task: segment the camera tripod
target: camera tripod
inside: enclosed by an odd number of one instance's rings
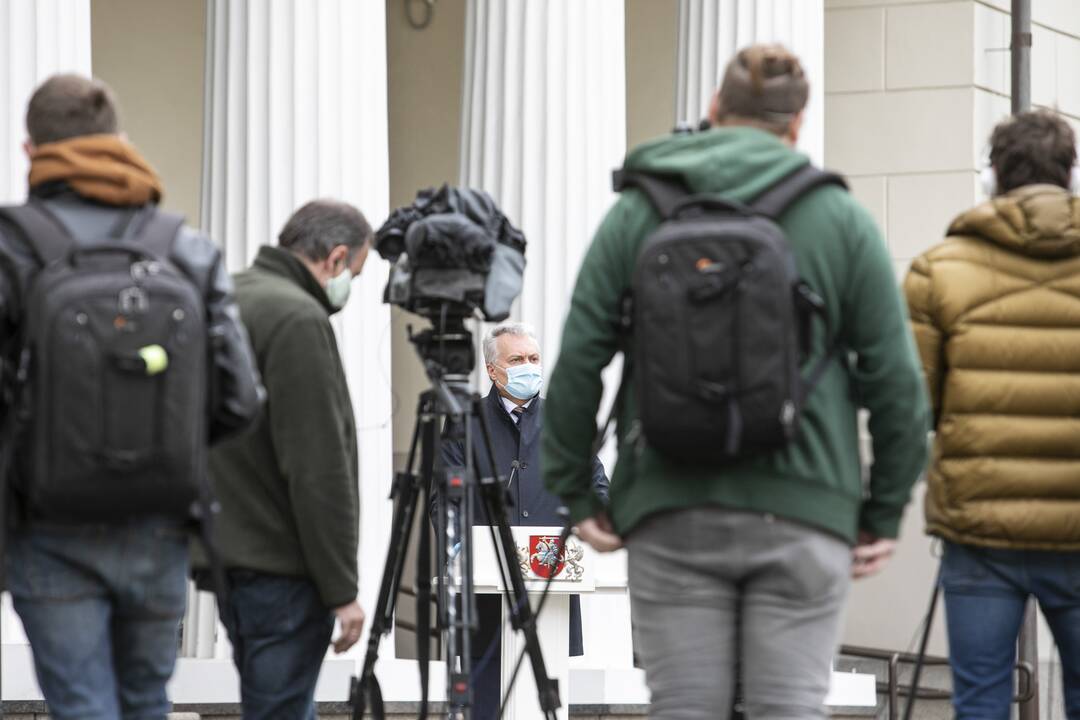
[[[475,499],[490,530],[513,629],[523,632],[542,711],[552,720],[561,704],[557,680],[548,676],[513,537],[506,517],[507,495],[494,464],[494,454],[487,421],[480,411],[480,396],[471,390],[468,378],[476,359],[471,333],[464,326],[462,318],[443,317],[439,331],[429,330],[410,336],[422,359],[432,388],[421,394],[406,469],[396,474],[390,498],[396,501],[390,541],[361,676],[353,679],[351,691],[352,718],[360,720],[368,707],[377,720],[385,718],[381,690],[374,673],[380,641],[391,630],[407,552],[418,508],[426,508],[434,496],[437,628],[445,633],[444,655],[447,665],[447,717],[453,720],[469,720],[471,701],[471,632],[476,626],[472,537]],[[429,535],[422,527],[417,550],[417,634],[421,687],[420,720],[428,716],[428,663],[430,659],[429,607],[431,591],[431,551]],[[440,458],[440,437],[464,442],[466,467],[446,467]],[[479,477],[474,446],[474,417],[490,462],[484,477]],[[439,431],[445,421],[445,433]]]

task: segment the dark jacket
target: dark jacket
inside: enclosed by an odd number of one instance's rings
[[[497,472],[509,483],[512,506],[507,509],[509,525],[530,526],[562,526],[565,522],[557,512],[563,503],[545,488],[542,482],[540,459],[540,437],[544,421],[544,400],[538,397],[529,406],[517,425],[504,407],[496,388],[492,389],[482,404],[481,410],[490,430]],[[571,596],[570,649],[572,655],[580,655],[582,651],[580,605],[578,596]],[[447,440],[442,445],[442,459],[447,466],[463,467],[466,463],[463,442]],[[481,439],[479,419],[474,419],[472,433],[477,454],[478,476],[490,473],[490,457]],[[602,462],[594,457],[592,463],[592,486],[598,497],[606,501],[609,483]],[[473,517],[476,524],[488,525],[480,506],[474,505]],[[481,623],[498,622],[498,618],[481,618]]]
[[[214,442],[236,433],[249,425],[260,408],[263,395],[246,333],[240,321],[233,294],[233,285],[219,250],[206,236],[185,225],[174,243],[170,259],[200,290],[205,304],[211,352],[210,367],[213,374],[209,384],[216,388],[209,411],[209,441]],[[31,197],[42,204],[65,227],[76,243],[85,245],[110,236],[125,216],[134,212],[137,208],[110,206],[81,197],[63,182],[41,184],[31,191]],[[24,289],[40,267],[19,231],[0,221],[0,347],[8,348],[22,321]],[[48,519],[41,509],[30,508],[35,518]]]
[[[619,459],[614,472],[609,513],[617,530],[625,535],[650,514],[708,504],[752,512],[769,513],[812,526],[854,543],[859,530],[884,538],[895,537],[913,484],[926,465],[930,408],[891,258],[870,215],[847,193],[835,186],[818,188],[796,201],[779,219],[802,277],[825,302],[833,338],[819,326],[812,341],[814,360],[836,342],[856,356],[851,371],[840,362],[832,363],[803,408],[800,438],[785,449],[725,465],[688,463],[662,454],[631,430],[638,415],[635,392],[626,392],[618,421]],[[591,448],[595,417],[603,389],[601,374],[621,346],[619,318],[642,243],[660,219],[640,191],[625,191],[600,226],[581,267],[566,320],[559,358],[551,377],[543,455],[546,486],[565,499],[575,520],[595,514],[602,506],[591,490]],[[625,161],[627,168],[678,177],[694,192],[713,193],[745,203],[810,160],[769,133],[747,126],[660,138],[633,150]],[[874,461],[866,483],[861,472],[856,397],[869,412]],[[624,380],[632,380],[633,363],[627,365]]]
[[[356,599],[359,508],[357,440],[351,400],[330,317],[335,311],[321,286],[301,261],[284,249],[263,246],[252,268],[236,276],[237,299],[267,391],[267,403],[251,431],[214,449],[211,455],[211,475],[222,510],[217,523],[217,538],[225,567],[312,579],[328,609],[343,605]]]

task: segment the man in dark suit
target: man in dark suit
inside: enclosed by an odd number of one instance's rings
[[[540,437],[543,424],[543,400],[540,395],[543,379],[539,344],[529,327],[519,323],[503,323],[494,328],[484,340],[483,350],[487,373],[493,385],[481,408],[491,435],[496,470],[506,483],[512,504],[508,509],[508,524],[524,526],[560,526],[565,523],[558,513],[562,501],[543,487],[540,465]],[[500,657],[501,607],[498,595],[477,595],[478,629],[472,641],[474,702],[472,717],[476,720],[491,720],[497,717],[500,703]],[[579,596],[570,597],[570,655],[583,655]],[[462,440],[446,440],[442,447],[443,462],[448,466],[464,467],[466,458]],[[473,429],[478,474],[487,473],[491,465],[477,422]],[[606,501],[609,480],[599,459],[594,458],[592,477],[597,494]],[[487,524],[478,504],[473,514],[475,524]]]

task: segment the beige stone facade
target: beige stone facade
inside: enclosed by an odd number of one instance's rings
[[[848,176],[855,196],[871,211],[884,233],[900,279],[913,258],[940,240],[952,218],[984,198],[977,176],[986,163],[990,130],[1010,112],[1010,21],[1008,0],[928,2],[905,0],[825,0],[826,91],[826,164]],[[921,484],[905,519],[901,547],[893,563],[882,576],[858,584],[853,588],[844,641],[854,644],[909,650],[924,612],[937,563],[933,545],[923,533]],[[1036,0],[1033,4],[1032,96],[1034,104],[1061,112],[1080,133],[1080,2]],[[932,651],[945,653],[944,627],[939,616]],[[1043,632],[1043,653],[1050,650],[1048,633]]]

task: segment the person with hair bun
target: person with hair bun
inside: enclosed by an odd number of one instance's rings
[[[891,556],[911,488],[925,465],[929,407],[890,255],[870,215],[830,176],[809,168],[810,159],[796,150],[810,85],[799,59],[780,45],[758,45],[742,49],[730,63],[711,105],[710,129],[656,139],[630,151],[620,175],[651,178],[691,207],[706,195],[716,198],[678,226],[661,195],[638,186],[626,188],[598,230],[580,270],[550,386],[542,454],[545,482],[568,505],[579,536],[601,552],[626,546],[636,656],[646,671],[652,718],[720,719],[730,715],[739,673],[748,717],[821,718],[850,579],[878,573]],[[801,193],[774,216],[805,286],[821,299],[827,322],[813,322],[804,374],[812,362],[821,367],[820,382],[799,403],[800,425],[781,448],[717,462],[679,456],[649,440],[643,396],[684,403],[695,411],[707,404],[739,407],[728,386],[742,331],[733,325],[709,324],[705,309],[679,316],[703,346],[664,343],[659,321],[648,326],[648,313],[667,318],[668,307],[635,307],[630,343],[617,417],[619,455],[606,504],[589,486],[589,468],[604,367],[626,343],[620,322],[629,292],[649,268],[642,257],[656,258],[672,307],[691,298],[715,307],[745,295],[740,277],[754,283],[756,264],[723,262],[703,253],[659,254],[676,232],[698,231],[711,250],[721,243],[705,229],[742,222],[750,213],[730,212],[725,218],[716,208],[751,203],[788,182],[800,182]],[[874,462],[864,482],[860,458],[859,407],[869,410]],[[668,348],[667,362],[641,362],[642,325],[657,331],[653,344]],[[735,422],[723,433],[703,422],[693,437],[724,448]],[[666,383],[690,365],[701,383]],[[802,179],[824,177],[830,182],[805,187]],[[670,417],[671,423],[690,424],[686,417]],[[749,239],[730,232],[731,244]]]

